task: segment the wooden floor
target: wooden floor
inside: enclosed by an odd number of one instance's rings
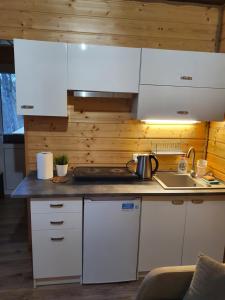
[[[89,285],[72,284],[53,286],[33,288],[32,275],[32,266],[31,255],[28,250],[27,235],[26,201],[22,199],[18,200],[12,199],[0,199],[0,299],[3,300],[71,300],[128,300],[134,300],[140,282],[113,284]]]

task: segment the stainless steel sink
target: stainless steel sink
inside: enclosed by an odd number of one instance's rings
[[[225,184],[221,182],[222,183],[216,184],[209,184],[200,178],[193,178],[188,174],[178,174],[174,172],[159,172],[154,177],[162,186],[165,189],[218,189],[225,188]]]

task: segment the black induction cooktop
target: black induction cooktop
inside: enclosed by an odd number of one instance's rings
[[[91,181],[89,180],[96,181],[100,180],[103,181],[127,181],[138,180],[139,178],[137,174],[131,172],[125,167],[76,167],[73,172],[74,179],[78,181]]]

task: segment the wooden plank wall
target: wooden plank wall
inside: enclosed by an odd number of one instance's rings
[[[225,122],[211,122],[210,125],[209,137],[207,153],[207,158],[209,166],[213,171],[217,177],[223,180],[225,180]]]
[[[217,30],[219,11],[217,7],[186,4],[148,3],[140,1],[94,0],[38,0],[0,0],[0,38],[5,39],[20,38],[81,43],[79,42],[98,44],[137,47],[145,47],[203,51],[215,52],[215,42]],[[162,141],[174,143],[181,143],[184,151],[191,145],[195,145],[199,157],[204,157],[207,137],[207,127],[204,123],[188,126],[166,126],[146,125],[132,119],[129,103],[123,101],[117,102],[113,99],[101,103],[100,99],[83,106],[75,101],[76,105],[71,104],[70,98],[68,108],[70,113],[68,119],[62,118],[29,117],[25,119],[26,141],[27,171],[35,168],[35,153],[42,150],[52,151],[56,154],[64,152],[69,155],[71,166],[78,165],[122,165],[131,158],[132,152],[150,151],[152,141]],[[174,169],[177,163],[177,158],[168,157],[160,157],[161,168]]]
[[[212,169],[216,176],[223,180],[225,180],[225,121],[223,122],[210,122],[209,139],[207,153],[207,158],[209,165],[210,169]],[[223,13],[222,28],[220,46],[220,52],[225,53],[225,9]]]
[[[134,47],[147,47],[171,49],[179,49],[209,51],[214,51],[215,43],[215,38],[218,20],[218,8],[214,7],[206,6],[158,3],[146,3],[139,1],[95,0],[11,0],[0,0],[0,39],[6,39],[19,38],[60,41],[73,42],[84,42],[97,44],[118,45]]]
[[[132,159],[132,153],[139,152],[146,152],[151,150],[153,144],[162,142],[169,143],[173,148],[175,144],[179,143],[185,152],[191,144],[196,147],[198,158],[204,157],[207,138],[207,127],[205,123],[201,123],[196,125],[184,125],[180,126],[176,125],[148,125],[132,119],[132,115],[129,108],[130,104],[126,109],[126,103],[121,104],[122,99],[116,101],[113,98],[114,103],[105,104],[105,110],[99,111],[90,110],[90,106],[82,107],[82,103],[78,104],[71,101],[68,107],[69,111],[69,118],[35,117],[30,117],[26,118],[26,134],[27,158],[27,164],[28,170],[32,170],[36,168],[35,157],[36,153],[44,150],[52,151],[55,155],[64,153],[68,155],[70,160],[70,167],[82,165],[123,166],[128,160]],[[177,166],[178,158],[171,156],[160,156],[160,170],[174,170]],[[100,100],[95,99],[93,106],[98,107]]]
[[[223,9],[223,15],[222,24],[222,28],[220,42],[220,52],[225,53],[225,9]]]

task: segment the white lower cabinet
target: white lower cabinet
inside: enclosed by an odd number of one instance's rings
[[[225,242],[225,200],[225,196],[214,196],[208,197],[193,197],[193,199],[187,203],[186,226],[185,225],[184,242],[182,264],[185,265],[191,264],[195,264],[198,256],[201,253],[208,255],[220,261],[223,261]],[[220,201],[218,201],[220,197]]]
[[[139,272],[145,272],[157,267],[165,266],[184,265],[195,264],[200,253],[208,255],[222,262],[223,261],[225,246],[225,195],[177,196],[167,196],[155,196],[143,197],[142,204],[139,255],[139,264],[138,268]]]
[[[58,200],[54,199],[31,199],[31,217],[32,239],[33,265],[33,275],[35,285],[38,285],[51,283],[74,282],[79,281],[80,277],[82,274],[82,198],[66,198],[65,203],[64,203],[63,199]],[[72,208],[69,212],[68,208]]]
[[[142,203],[140,238],[139,257],[139,264],[138,268],[139,272],[148,271],[156,267],[165,266],[179,265],[181,264],[183,237],[185,222],[185,208],[186,204],[181,197],[171,197],[171,201],[168,201],[168,197],[164,196],[162,197],[159,196],[155,197],[144,197]]]

